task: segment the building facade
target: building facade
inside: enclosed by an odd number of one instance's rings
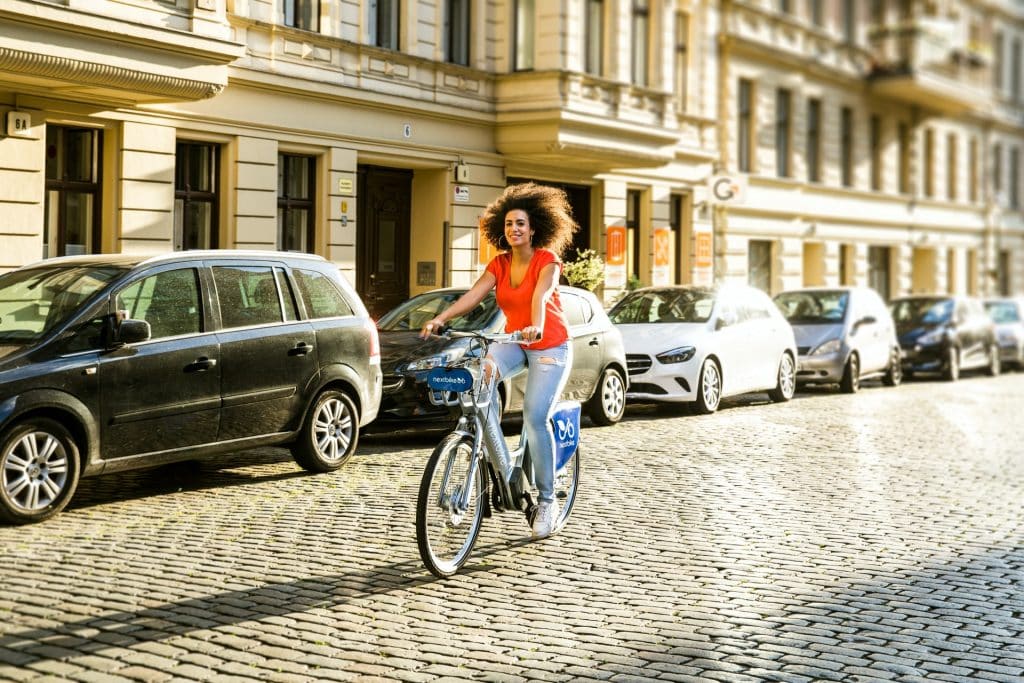
[[[870,283],[888,296],[917,291],[996,293],[1024,292],[1024,227],[1020,210],[1024,15],[1012,2],[797,0],[6,0],[0,11],[0,269],[62,254],[207,248],[283,249],[316,252],[337,263],[377,314],[416,293],[447,284],[470,284],[488,257],[476,225],[482,209],[508,184],[528,179],[564,187],[581,227],[574,248],[593,248],[607,259],[606,301],[633,284],[748,280],[770,291],[806,284]],[[713,179],[736,183],[729,197],[707,191]]]

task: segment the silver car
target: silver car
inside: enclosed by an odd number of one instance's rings
[[[896,386],[902,381],[901,352],[891,314],[881,298],[873,289],[858,287],[820,287],[785,291],[775,296],[774,301],[794,329],[799,357],[798,384],[838,384],[843,392],[852,393],[858,390],[863,379],[880,377],[887,386]]]
[[[996,332],[1002,363],[1012,365],[1019,369],[1024,369],[1024,299],[1007,297],[988,299],[984,301],[984,307],[996,326]]]

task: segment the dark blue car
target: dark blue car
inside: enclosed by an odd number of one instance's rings
[[[890,305],[902,351],[904,376],[909,377],[916,373],[940,373],[946,380],[953,381],[958,379],[962,370],[985,368],[992,376],[1000,373],[1000,355],[994,326],[979,300],[972,297],[948,295],[916,295],[894,299]]]

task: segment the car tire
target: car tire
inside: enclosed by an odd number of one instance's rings
[[[899,386],[902,382],[904,375],[902,368],[902,361],[900,349],[897,346],[892,352],[889,365],[887,368],[882,380],[885,385],[892,387]]]
[[[612,368],[607,368],[603,371],[594,393],[585,405],[587,414],[594,423],[603,426],[611,425],[620,421],[624,414],[626,399],[626,386],[622,376],[618,371]]]
[[[722,389],[721,373],[717,363],[713,359],[707,358],[702,365],[698,381],[696,401],[692,404],[694,413],[699,414],[710,414],[715,412],[720,404]]]
[[[359,415],[354,403],[345,392],[329,389],[320,393],[313,402],[297,439],[291,448],[294,459],[302,467],[310,472],[321,473],[337,470],[349,460],[356,449],[359,433]]]
[[[948,349],[945,367],[943,373],[943,378],[947,381],[954,382],[958,380],[960,376],[960,366],[959,351],[956,346],[952,346]]]
[[[49,418],[33,418],[12,425],[0,437],[0,518],[15,525],[39,522],[54,516],[66,506],[77,488],[81,466],[79,449],[71,434],[63,425]]]
[[[857,354],[853,352],[850,356],[844,368],[844,372],[840,384],[840,390],[844,393],[856,393],[860,387],[860,373],[859,360]]]
[[[774,402],[785,402],[790,400],[795,393],[796,381],[796,365],[792,356],[787,351],[782,357],[779,364],[777,384],[775,388],[769,391],[769,397]]]
[[[990,348],[990,358],[987,370],[988,375],[994,377],[1001,374],[1002,368],[1000,352],[998,345],[992,345]]]

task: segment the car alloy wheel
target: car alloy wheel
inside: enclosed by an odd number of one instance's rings
[[[625,384],[619,372],[611,368],[607,368],[603,372],[597,388],[587,405],[587,415],[598,425],[611,425],[621,420],[625,409],[626,393]]]
[[[699,380],[697,401],[695,407],[697,412],[701,414],[709,414],[715,412],[720,404],[722,388],[720,374],[717,363],[713,359],[707,358],[703,363]]]
[[[354,453],[358,441],[359,431],[358,412],[351,398],[340,390],[327,390],[318,395],[307,417],[302,430],[293,448],[293,455],[300,466],[312,472],[328,472],[340,468]]]
[[[779,366],[777,386],[768,393],[772,401],[779,402],[789,401],[795,393],[796,383],[796,367],[792,356],[787,352],[782,355]]]
[[[49,518],[65,507],[77,485],[79,474],[79,451],[68,430],[53,420],[41,418],[15,425],[0,439],[0,517],[15,523],[37,522]]]

